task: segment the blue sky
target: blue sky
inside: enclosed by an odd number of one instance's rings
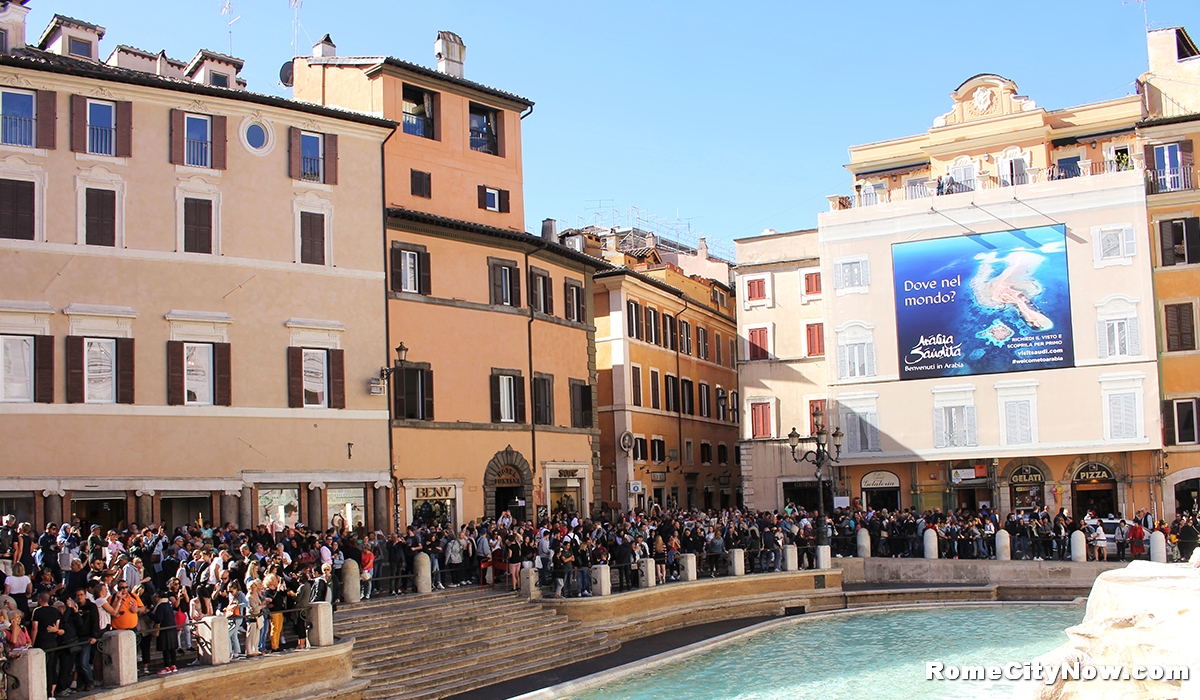
[[[627,213],[632,205],[651,216],[680,221],[696,233],[724,242],[772,228],[787,230],[814,226],[827,194],[850,191],[847,146],[920,132],[949,107],[948,93],[969,76],[990,71],[1015,80],[1023,93],[1050,109],[1126,95],[1147,65],[1141,5],[1114,0],[1007,0],[1003,2],[901,3],[893,0],[756,2],[524,2],[502,3],[381,0],[303,0],[299,43],[302,54],[324,33],[331,33],[341,55],[387,54],[431,66],[437,30],[455,30],[467,43],[466,77],[533,99],[537,107],[523,125],[527,227],[551,216],[570,226],[593,221],[601,211]],[[279,66],[292,55],[293,13],[286,0],[232,0],[232,15],[221,16],[222,0],[32,0],[29,27],[34,42],[55,11],[107,27],[103,53],[120,42],[186,59],[200,47],[229,52],[228,18],[242,16],[233,26],[233,54],[247,60],[242,74],[255,91],[287,95],[277,78]],[[1183,25],[1200,41],[1200,1],[1148,0],[1151,27]]]

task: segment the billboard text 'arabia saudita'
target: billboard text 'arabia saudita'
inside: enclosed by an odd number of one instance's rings
[[[969,375],[1073,367],[1073,350],[1065,227],[1059,225],[900,243],[892,245],[900,379],[910,379]]]

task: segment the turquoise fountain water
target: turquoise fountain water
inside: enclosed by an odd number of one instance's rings
[[[635,700],[655,698],[684,698],[702,700],[832,700],[960,698],[974,700],[1012,697],[1018,684],[1012,681],[937,682],[925,680],[925,662],[938,660],[948,665],[1003,665],[1010,662],[1024,663],[1067,642],[1064,629],[1082,622],[1084,607],[1076,605],[997,605],[953,607],[834,615],[796,621],[678,661],[627,676],[614,682],[569,696],[578,700]]]

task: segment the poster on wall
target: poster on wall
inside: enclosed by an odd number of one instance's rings
[[[1065,226],[1052,226],[898,243],[892,245],[900,379],[918,379],[1073,367],[1074,361]]]

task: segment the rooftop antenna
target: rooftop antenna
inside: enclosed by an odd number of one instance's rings
[[[299,13],[302,8],[303,0],[289,0],[289,5],[293,10],[294,14],[293,23],[293,56],[299,56],[298,43],[298,33],[300,25],[299,17]]]
[[[1149,70],[1149,49],[1148,34],[1151,26],[1148,17],[1148,0],[1123,0],[1123,6],[1127,6],[1136,4],[1141,6],[1143,11],[1144,29],[1146,35],[1147,57],[1148,61],[1147,66]]]

